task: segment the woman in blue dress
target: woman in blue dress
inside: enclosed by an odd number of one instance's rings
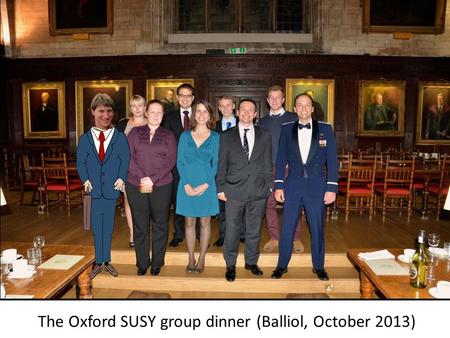
[[[212,106],[205,100],[199,100],[193,108],[190,124],[191,130],[184,131],[180,138],[178,146],[177,166],[180,176],[180,182],[178,186],[176,209],[176,213],[185,216],[185,235],[189,258],[189,262],[186,271],[200,273],[204,270],[206,252],[209,245],[211,232],[210,225],[211,217],[219,213],[217,194],[215,180],[218,162],[219,134],[213,130],[215,126],[215,118]],[[201,224],[200,239],[200,255],[196,265],[194,253],[196,236],[195,222],[198,216]]]

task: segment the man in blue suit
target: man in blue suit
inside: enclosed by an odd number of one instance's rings
[[[298,116],[298,121],[287,123],[282,126],[275,170],[275,178],[274,183],[276,200],[284,205],[283,217],[279,250],[279,257],[277,267],[272,274],[272,278],[280,278],[286,272],[291,257],[294,234],[303,207],[304,206],[311,236],[311,247],[313,271],[320,280],[328,280],[329,276],[324,267],[324,206],[335,201],[338,188],[338,173],[336,144],[331,125],[311,119],[314,110],[312,98],[306,94],[299,94],[294,101],[294,110]],[[286,166],[288,166],[288,176],[284,179]]]
[[[91,222],[95,248],[95,264],[90,276],[92,280],[103,268],[113,276],[118,277],[116,269],[110,264],[111,258],[111,242],[115,215],[116,201],[124,187],[124,183],[127,177],[130,154],[128,143],[125,135],[112,126],[114,103],[111,97],[103,93],[98,93],[91,102],[91,111],[95,122],[94,126],[81,136],[77,150],[77,170],[86,192],[90,192],[92,200],[91,209]]]

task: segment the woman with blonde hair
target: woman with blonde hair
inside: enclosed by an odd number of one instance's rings
[[[139,95],[133,95],[130,101],[130,112],[127,118],[123,118],[118,122],[117,129],[122,132],[127,136],[131,130],[135,127],[141,126],[147,124],[147,119],[145,113],[145,107],[146,103],[144,98]],[[133,228],[133,224],[131,212],[127,196],[125,191],[123,192],[125,213],[128,227],[129,229],[129,246],[134,248]]]

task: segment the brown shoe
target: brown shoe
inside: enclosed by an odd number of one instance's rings
[[[294,252],[300,254],[298,253],[303,253],[305,250],[304,246],[300,240],[294,240],[293,247],[294,245]]]
[[[278,240],[271,239],[264,245],[263,250],[266,251],[271,251],[275,250],[278,246]]]
[[[116,277],[118,276],[118,272],[117,271],[113,265],[109,263],[107,266],[105,263],[104,267],[105,271],[106,271],[113,276]]]
[[[97,274],[98,274],[102,271],[103,267],[103,264],[94,264],[93,268],[90,274],[90,278],[93,279],[95,278]]]

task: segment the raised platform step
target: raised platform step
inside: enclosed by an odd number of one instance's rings
[[[345,253],[327,253],[325,257],[325,266],[327,269],[333,267],[353,267]],[[134,250],[114,250],[112,253],[112,264],[127,264],[134,265],[136,262],[136,258]],[[187,252],[167,251],[165,258],[165,266],[186,266],[188,263],[188,256]],[[293,254],[288,267],[311,267],[312,263],[310,254]],[[208,252],[206,255],[206,261],[205,263],[207,267],[225,267],[225,263],[221,252]],[[275,268],[278,260],[278,253],[262,253],[258,261],[258,265],[261,267],[266,267]],[[237,261],[237,266],[244,266],[244,259],[243,254],[239,254]]]
[[[137,269],[133,264],[115,264],[120,276],[115,278],[103,272],[92,281],[94,289],[104,288],[127,290],[138,290],[160,292],[224,292],[244,295],[248,293],[256,294],[260,293],[263,299],[265,294],[284,293],[359,293],[359,279],[356,270],[352,267],[326,267],[330,277],[330,281],[320,281],[312,272],[310,267],[290,267],[289,272],[277,280],[269,278],[274,267],[261,267],[264,273],[263,277],[256,277],[242,267],[237,267],[237,277],[235,282],[227,282],[224,277],[225,269],[221,267],[207,265],[204,272],[200,274],[186,273],[185,266],[175,265],[166,265],[158,276],[136,276]]]

